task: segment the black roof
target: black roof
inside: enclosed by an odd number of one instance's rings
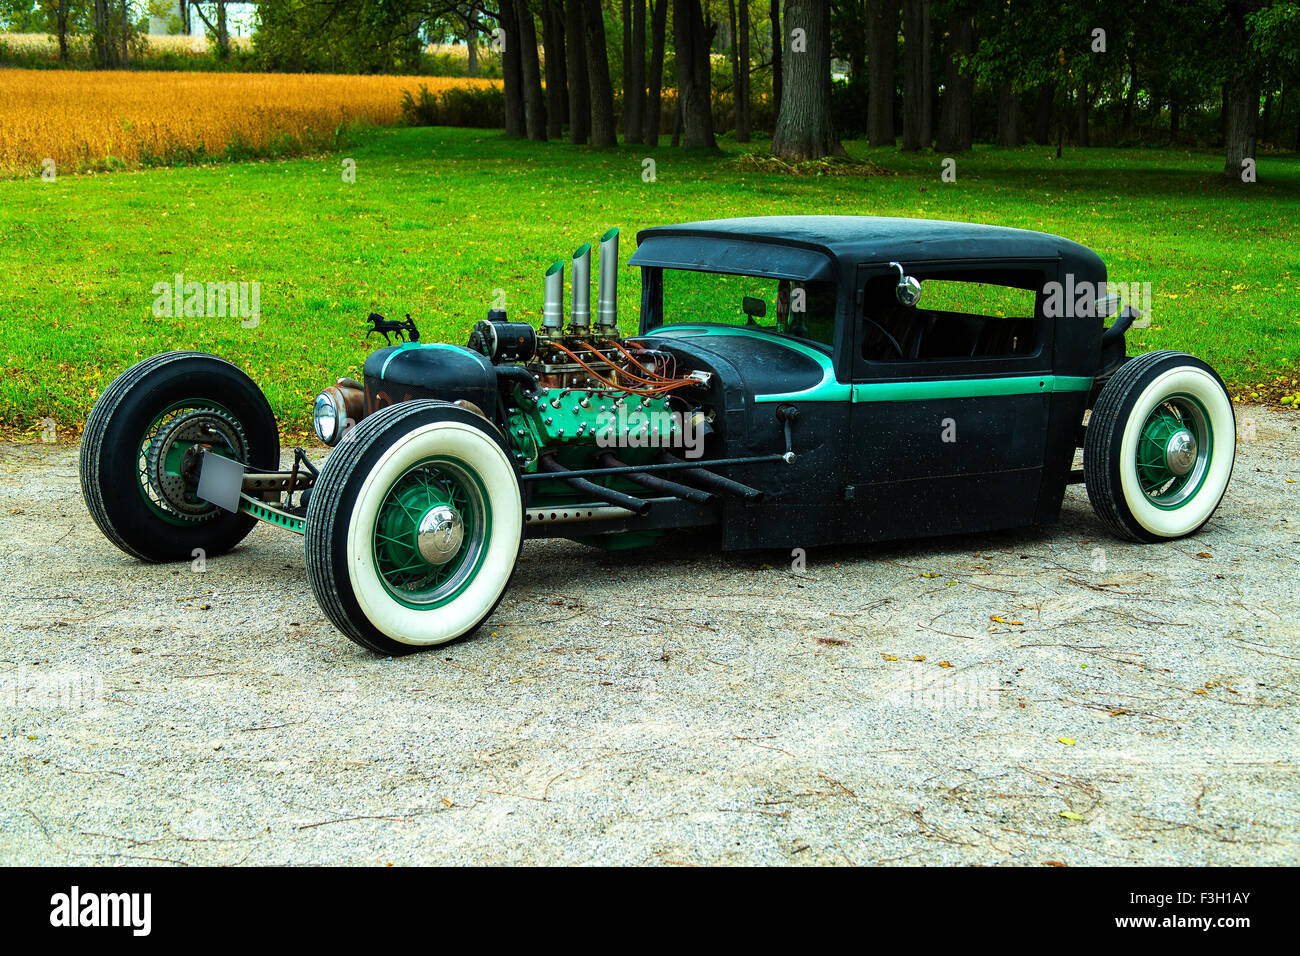
[[[862,262],[988,259],[1059,259],[1082,281],[1102,281],[1106,270],[1099,256],[1083,245],[1058,236],[1023,229],[940,220],[862,216],[770,216],[702,221],[644,229],[638,233],[638,249],[629,264],[734,272],[750,272],[789,278],[821,278],[833,262],[848,268]],[[773,255],[772,244],[791,250],[788,256]],[[762,265],[753,270],[741,266],[753,261]]]

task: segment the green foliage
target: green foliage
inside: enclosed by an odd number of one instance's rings
[[[500,87],[466,88],[451,88],[432,93],[425,84],[420,84],[418,95],[413,96],[410,90],[403,91],[401,106],[403,121],[407,126],[449,126],[475,128],[496,128],[504,125],[504,93]]]

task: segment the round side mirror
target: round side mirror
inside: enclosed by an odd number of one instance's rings
[[[915,307],[921,296],[921,282],[914,277],[906,275],[901,263],[891,261],[890,265],[898,270],[899,278],[896,288],[896,299],[903,305],[907,307]]]

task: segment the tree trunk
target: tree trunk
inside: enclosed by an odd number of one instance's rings
[[[1180,132],[1181,106],[1178,96],[1176,94],[1171,97],[1169,105],[1170,115],[1170,139],[1171,143],[1175,142]]]
[[[929,0],[904,0],[903,12],[904,26],[903,128],[902,145],[903,150],[918,150],[929,146],[927,114],[930,107],[930,56],[931,38]]]
[[[1252,70],[1243,68],[1233,73],[1224,89],[1225,139],[1225,176],[1236,181],[1241,181],[1244,160],[1254,160],[1256,153],[1256,131],[1259,103],[1259,77]],[[1247,58],[1249,50],[1249,38],[1245,22],[1245,5],[1237,0],[1228,2],[1229,52],[1236,62],[1241,63]]]
[[[217,0],[217,32],[218,54],[221,59],[228,59],[230,50],[228,33],[226,4],[225,0]]]
[[[739,129],[739,100],[741,71],[737,45],[734,41],[737,34],[737,17],[735,0],[728,0],[728,29],[732,41],[729,45],[729,57],[732,73],[733,129]],[[742,0],[742,8],[745,0]]]
[[[1040,145],[1049,144],[1054,100],[1054,85],[1050,83],[1045,83],[1038,88],[1035,103],[1034,123],[1032,135],[1035,142]]]
[[[667,9],[670,0],[654,0],[651,29],[652,35],[652,47],[649,71],[647,105],[645,111],[642,144],[653,148],[657,147],[660,133],[662,112],[662,82],[665,53]]]
[[[520,29],[514,0],[502,0],[499,6],[499,17],[503,41],[501,53],[505,107],[505,133],[510,136],[523,136],[526,130],[524,105]]]
[[[1023,139],[1021,120],[1020,97],[1008,84],[1003,86],[999,94],[996,140],[998,146],[1013,148],[1023,146]]]
[[[705,29],[700,0],[674,0],[674,34],[679,103],[682,112],[683,132],[683,146],[717,149],[713,128],[709,65],[709,39]]]
[[[960,152],[970,148],[972,140],[972,121],[971,116],[974,81],[972,76],[963,75],[958,66],[958,58],[972,54],[974,42],[972,21],[968,15],[953,14],[948,23],[947,65],[945,72],[945,89],[940,108],[940,115],[936,141],[936,150],[945,153]]]
[[[629,91],[632,85],[630,52],[632,43],[632,21],[631,0],[621,0],[620,19],[622,33],[621,50],[621,72],[620,85],[622,100],[622,121],[625,143],[633,142],[627,138],[628,125],[628,103]]]
[[[477,10],[471,7],[465,18],[467,53],[467,68],[469,77],[476,77],[478,73],[478,52],[477,48],[478,20]]]
[[[867,15],[868,71],[868,110],[867,129],[870,146],[891,146],[895,143],[894,120],[895,68],[899,20],[899,8],[897,0],[871,0]]]
[[[129,6],[127,0],[122,0],[122,15],[121,24],[122,28],[121,43],[121,60],[123,67],[129,63],[128,40],[130,30],[129,11]]]
[[[775,115],[779,116],[782,104],[783,78],[783,50],[784,36],[780,21],[780,0],[771,0],[769,16],[771,30],[772,54],[772,81]]]
[[[592,146],[605,147],[617,145],[617,137],[603,16],[600,0],[584,0],[587,68],[590,91],[591,141]]]
[[[1136,61],[1130,57],[1128,73],[1128,84],[1122,112],[1121,125],[1122,129],[1126,131],[1131,129],[1133,125],[1133,118],[1137,89],[1137,68]]]
[[[60,62],[67,63],[69,58],[68,38],[69,5],[68,0],[60,0],[56,10]]]
[[[547,136],[551,139],[561,139],[568,106],[567,75],[567,60],[565,47],[563,11],[557,0],[547,0],[542,8],[543,42],[545,61]]]
[[[772,139],[771,154],[790,162],[844,155],[844,150],[834,129],[831,115],[830,40],[830,5],[822,0],[785,0],[785,23],[787,29],[804,29],[807,43],[806,50],[789,58],[781,109]]]
[[[1242,72],[1234,77],[1227,90],[1225,143],[1226,155],[1224,171],[1226,176],[1240,180],[1244,160],[1256,158],[1256,127],[1258,116],[1258,98],[1257,79]]]
[[[747,0],[740,0],[738,21],[737,54],[740,65],[739,85],[735,93],[737,117],[735,138],[737,142],[745,143],[751,140],[752,127],[751,123],[750,42],[750,12]]]
[[[1076,145],[1080,147],[1090,147],[1089,113],[1090,109],[1090,100],[1086,81],[1082,81],[1077,89],[1075,117],[1076,125]]]
[[[632,0],[632,15],[633,19],[630,52],[624,51],[625,60],[630,60],[630,67],[628,71],[629,85],[624,91],[624,135],[625,143],[641,144],[645,141],[645,115],[646,93],[645,56],[646,32],[646,0]]]
[[[586,53],[584,0],[569,0],[565,5],[568,87],[569,142],[574,145],[582,145],[588,143],[590,131],[591,105]]]
[[[545,101],[543,97],[535,20],[528,0],[514,0],[519,27],[519,39],[526,135],[531,141],[547,141],[547,122]]]

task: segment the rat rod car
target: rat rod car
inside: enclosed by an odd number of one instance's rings
[[[1235,457],[1235,418],[1224,384],[1206,362],[1171,350],[1126,357],[1124,335],[1137,313],[1117,310],[1100,257],[1073,241],[1025,230],[949,222],[865,217],[772,217],[702,222],[643,230],[630,264],[642,270],[639,334],[620,336],[617,319],[618,230],[602,237],[596,314],[590,309],[590,244],[572,254],[572,307],[565,321],[563,261],[546,270],[540,329],[494,310],[474,326],[467,346],[422,343],[414,322],[370,316],[371,331],[401,340],[369,355],[360,381],[341,377],[314,400],[315,432],[333,451],[318,470],[298,448],[284,470],[276,421],[262,392],[243,372],[217,357],[191,351],[157,354],[122,373],[100,397],[86,423],[80,465],[84,498],[99,528],[119,548],[143,560],[173,561],[228,552],[261,520],[304,535],[307,579],[325,614],[344,634],[372,650],[396,655],[469,635],[491,614],[507,587],[524,538],[559,536],[610,549],[646,545],[673,528],[712,534],[724,549],[804,547],[1011,528],[1057,520],[1067,484],[1084,481],[1095,513],[1116,535],[1146,542],[1188,535],[1208,521],[1226,490]]]

